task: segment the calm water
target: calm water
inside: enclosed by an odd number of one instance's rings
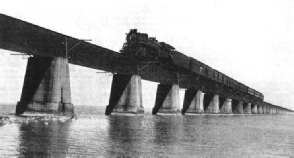
[[[0,157],[31,157],[35,156],[68,157],[91,157],[104,156],[108,157],[119,156],[132,156],[137,157],[142,156],[160,156],[183,157],[185,156],[210,157],[285,157],[294,156],[294,116],[288,115],[250,115],[252,116],[240,115],[229,116],[221,115],[205,115],[207,116],[195,115],[184,116],[178,115],[169,115],[153,116],[148,112],[141,116],[104,116],[104,108],[84,107],[80,107],[76,106],[76,112],[78,115],[78,119],[70,122],[62,122],[57,120],[46,123],[42,121],[23,123],[13,123],[0,126]]]

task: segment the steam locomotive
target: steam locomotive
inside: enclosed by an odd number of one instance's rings
[[[260,99],[260,100],[264,100],[264,95],[261,93],[235,80],[199,61],[191,57],[187,56],[180,52],[176,51],[174,47],[164,42],[159,42],[153,37],[148,37],[148,34],[144,33],[140,33],[135,29],[131,29],[129,33],[126,34],[126,43],[124,43],[123,48],[119,51],[123,54],[135,58],[140,61],[157,61],[161,63],[167,63],[198,75],[201,75],[231,87],[239,90],[245,93],[247,93]]]

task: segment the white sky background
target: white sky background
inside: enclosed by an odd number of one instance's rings
[[[198,1],[194,0],[166,1],[150,0],[146,1],[134,0],[80,1],[32,1],[11,0],[0,3],[0,13],[4,14],[77,38],[92,39],[92,43],[118,52],[125,41],[125,35],[131,28],[137,28],[139,32],[143,32],[156,37],[159,41],[163,41],[172,45],[179,51],[197,59],[239,81],[265,94],[265,101],[294,110],[294,70],[291,70],[294,66],[294,1],[290,0],[212,0]],[[70,65],[72,98],[74,105],[95,105],[104,106],[108,104],[112,75],[96,74],[96,70]],[[0,103],[16,103],[20,98],[27,60],[22,59],[21,56],[10,56],[11,52],[0,49]],[[154,106],[156,88],[157,84],[145,81],[143,85],[143,106],[150,108]],[[183,100],[183,90],[181,96]]]

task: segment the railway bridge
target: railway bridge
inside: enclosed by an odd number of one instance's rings
[[[106,114],[109,115],[113,112],[120,113],[143,113],[144,109],[142,101],[141,79],[157,82],[159,83],[157,88],[155,105],[152,114],[163,113],[176,113],[180,112],[183,114],[190,113],[195,114],[199,113],[226,114],[284,114],[292,111],[288,109],[267,103],[263,101],[263,96],[261,93],[255,94],[242,90],[241,86],[234,86],[222,77],[211,78],[206,75],[194,73],[181,69],[171,69],[168,65],[157,62],[141,62],[136,59],[108,49],[65,35],[35,25],[15,18],[0,14],[0,48],[3,49],[22,53],[30,56],[28,60],[21,98],[16,107],[16,114],[20,115],[26,112],[39,112],[69,114],[74,114],[74,107],[71,101],[71,95],[68,63],[105,71],[113,73],[113,78],[109,102],[106,108]],[[180,88],[186,89],[184,101],[182,108],[180,110],[179,91]]]

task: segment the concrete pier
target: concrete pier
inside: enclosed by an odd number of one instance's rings
[[[231,114],[232,112],[232,99],[226,98],[220,110],[220,113],[227,114]]]
[[[70,84],[69,73],[68,60],[64,58],[58,57],[53,58],[49,57],[43,57],[35,56],[28,59],[27,67],[21,98],[16,107],[16,115],[22,114],[25,112],[40,112],[44,113],[69,114],[74,114],[74,109],[73,105],[71,102],[71,97]]]
[[[263,114],[263,106],[262,105],[258,105],[258,114]]]
[[[262,112],[263,114],[267,114],[266,110],[266,106],[264,105],[262,105]]]
[[[214,95],[207,108],[205,111],[205,113],[219,113],[220,112],[219,107],[219,95]]]
[[[246,103],[245,106],[243,113],[246,114],[251,114],[251,103]]]
[[[106,110],[105,114],[109,116],[112,112],[119,113],[133,113],[135,114],[140,113],[144,113],[144,108],[142,102],[142,92],[141,77],[137,75],[130,75],[114,74],[113,78],[110,97],[109,104],[106,108]]]
[[[251,111],[252,114],[257,114],[258,113],[258,109],[256,104],[253,104]]]
[[[179,106],[180,104],[179,91],[179,87],[177,84],[169,85],[163,84],[159,84],[157,88],[157,91],[155,105],[152,111],[153,116],[154,115],[158,113],[176,113],[180,110]]]
[[[182,114],[189,113],[203,113],[204,111],[203,105],[204,93],[202,91],[198,90],[191,89],[187,89],[185,92],[184,105],[183,104]]]
[[[266,112],[267,114],[271,114],[271,107],[266,106],[268,107],[266,107]]]
[[[237,106],[234,111],[235,114],[243,114],[243,102],[241,101],[240,100]]]
[[[276,114],[275,109],[276,108],[272,108],[272,114]]]
[[[277,109],[276,114],[281,114],[281,113],[280,109]]]

